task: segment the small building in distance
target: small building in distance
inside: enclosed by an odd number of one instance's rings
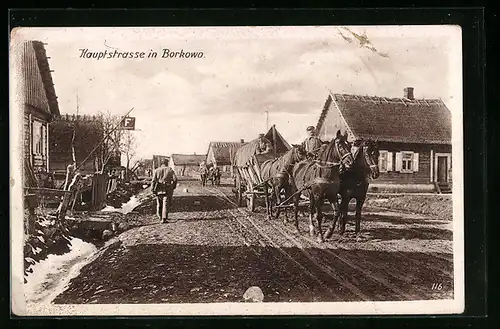
[[[234,160],[234,156],[236,152],[241,146],[246,144],[243,139],[238,142],[210,142],[207,153],[206,160],[207,165],[212,166],[216,166],[220,168],[222,173],[232,172],[232,164]]]
[[[348,131],[349,140],[364,139],[370,139],[378,141],[380,152],[379,163],[380,177],[370,183],[370,191],[406,191],[451,193],[452,179],[451,171],[452,165],[452,140],[451,113],[441,99],[415,99],[413,87],[404,88],[404,95],[400,98],[393,98],[344,94],[330,94],[327,98],[316,127],[318,137],[325,141],[330,141],[334,137],[337,130]]]
[[[190,178],[188,177],[195,178],[199,178],[199,167],[200,163],[206,159],[206,154],[201,155],[191,154],[172,154],[170,158],[169,165],[175,172],[177,176],[181,177]]]

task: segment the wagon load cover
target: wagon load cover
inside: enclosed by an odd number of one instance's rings
[[[292,148],[291,147],[273,125],[264,137],[268,139],[272,143],[273,147],[273,151],[267,154],[258,154],[258,148],[259,140],[257,139],[251,141],[239,148],[236,152],[233,165],[240,168],[249,166],[254,164],[254,159],[261,163],[269,159],[272,159],[285,153]]]

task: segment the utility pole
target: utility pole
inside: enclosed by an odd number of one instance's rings
[[[269,129],[269,111],[266,110],[265,113],[266,111],[266,133]]]

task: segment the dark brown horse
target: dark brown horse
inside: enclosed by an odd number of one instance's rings
[[[219,186],[220,185],[221,173],[219,167],[216,167],[212,166],[208,171],[207,178],[211,183],[211,185],[215,185]]]
[[[354,157],[354,163],[350,170],[348,170],[341,174],[339,193],[341,197],[340,210],[335,216],[333,221],[326,233],[324,237],[329,238],[332,234],[335,228],[338,219],[340,218],[340,232],[341,236],[345,231],[349,203],[351,199],[356,199],[355,232],[359,233],[360,229],[361,215],[362,208],[365,201],[370,181],[370,179],[377,179],[380,173],[378,166],[379,150],[376,142],[369,140],[359,140],[354,142],[353,147],[351,151]]]
[[[294,165],[300,161],[306,159],[306,153],[304,148],[300,145],[293,145],[291,149],[282,156],[277,158],[264,161],[261,166],[261,175],[263,180],[266,181],[271,188],[272,194],[268,204],[268,214],[272,216],[274,214],[274,218],[278,218],[281,212],[281,208],[275,208],[276,205],[280,204],[281,200],[281,193],[283,190],[285,199],[291,195],[290,177]]]
[[[353,164],[354,160],[345,136],[341,134],[339,130],[333,140],[321,148],[316,159],[309,159],[301,161],[294,166],[292,176],[294,195],[294,204],[295,228],[299,233],[298,220],[298,206],[301,193],[309,198],[309,232],[311,236],[315,235],[315,229],[313,219],[315,216],[317,223],[317,238],[319,242],[323,242],[322,225],[322,220],[323,214],[321,210],[324,200],[328,200],[335,212],[338,213],[338,193],[340,185],[340,173],[344,170],[348,170]]]

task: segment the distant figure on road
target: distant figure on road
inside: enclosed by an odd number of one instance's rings
[[[209,173],[207,165],[205,161],[202,161],[199,166],[200,178],[202,186],[204,186],[206,185],[206,181],[208,177],[208,173]]]
[[[315,158],[323,143],[316,135],[315,137],[315,127],[313,126],[308,126],[306,129],[308,136],[303,142],[302,145],[307,154],[308,158]]]
[[[273,146],[272,148],[272,144],[265,136],[265,134],[261,133],[258,138],[257,153],[258,154],[266,154],[272,152]]]
[[[174,171],[169,167],[169,163],[168,159],[163,159],[161,166],[157,168],[154,172],[152,182],[152,193],[156,195],[157,205],[157,215],[162,223],[166,223],[168,219],[168,213],[172,205],[172,199],[174,190],[177,186],[177,177]]]

